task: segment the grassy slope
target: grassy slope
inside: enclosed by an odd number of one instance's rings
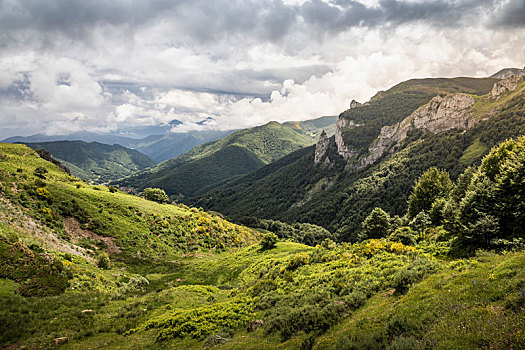
[[[435,245],[419,246],[416,252],[394,253],[386,242],[369,245],[337,247],[332,250],[313,248],[293,243],[279,243],[276,249],[261,253],[256,245],[227,255],[214,255],[185,259],[166,272],[145,274],[151,282],[145,291],[111,298],[111,293],[99,296],[69,292],[59,297],[34,299],[35,306],[28,304],[19,297],[11,297],[18,309],[12,314],[19,318],[23,310],[33,310],[37,317],[29,322],[33,326],[46,322],[45,317],[60,316],[60,321],[48,324],[20,344],[50,344],[53,336],[69,336],[70,340],[64,349],[81,349],[96,348],[125,349],[202,348],[203,340],[186,336],[156,341],[162,328],[143,329],[141,325],[168,318],[175,313],[191,312],[200,307],[223,307],[233,300],[246,296],[257,305],[248,321],[262,318],[268,328],[276,314],[284,316],[302,309],[304,320],[314,317],[320,325],[321,320],[306,310],[310,307],[322,311],[324,305],[337,306],[333,326],[311,338],[300,330],[285,338],[274,330],[266,333],[264,327],[252,332],[246,332],[243,327],[236,327],[234,337],[218,349],[299,349],[306,343],[312,344],[314,349],[379,349],[408,338],[437,349],[490,347],[501,350],[510,344],[516,348],[525,344],[522,332],[525,321],[523,289],[525,254],[521,252],[503,254],[481,254],[469,260],[448,260],[440,258]],[[433,267],[420,282],[413,283],[406,294],[393,292],[392,285],[396,274],[414,263],[419,257],[430,261]],[[363,306],[350,306],[348,297],[353,289],[370,293]],[[301,253],[308,255],[311,262],[292,271],[286,269],[293,257]],[[277,284],[276,292],[257,289],[261,281],[268,281],[269,275]],[[115,284],[114,270],[104,274],[110,284]],[[272,308],[264,305],[267,297],[278,301]],[[212,327],[218,320],[207,320],[204,327]],[[123,337],[123,331],[135,328],[135,332]],[[93,313],[81,314],[79,309],[93,309]],[[47,305],[42,311],[35,310],[38,305]],[[63,304],[59,311],[55,303],[60,300]],[[8,293],[11,287],[4,285],[4,293]],[[82,296],[82,304],[73,303]],[[121,275],[132,275],[129,270]],[[321,297],[318,302],[310,300]]]
[[[29,143],[26,145],[34,149],[42,148],[48,151],[56,158],[64,162],[65,166],[71,166],[71,171],[75,176],[98,183],[103,183],[118,179],[144,169],[156,165],[153,160],[137,151],[129,149],[119,145],[108,145],[95,142],[88,143],[83,141],[55,141],[53,142]]]
[[[524,345],[523,335],[514,330],[523,327],[525,299],[523,292],[525,257],[523,251],[501,255],[481,254],[469,260],[449,260],[443,257],[449,247],[443,243],[422,243],[414,248],[383,240],[315,248],[291,242],[279,242],[276,248],[264,251],[257,245],[236,249],[256,237],[254,233],[218,218],[183,206],[161,205],[122,193],[110,193],[104,187],[87,186],[36,156],[33,151],[21,145],[0,145],[0,181],[2,185],[2,201],[23,212],[17,218],[10,210],[0,217],[0,346],[27,346],[32,349],[54,348],[54,338],[69,337],[64,349],[110,348],[123,349],[201,348],[206,337],[219,331],[223,325],[234,325],[234,336],[219,348],[242,349],[258,348],[297,349],[308,344],[318,348],[351,347],[357,338],[357,348],[381,348],[399,341],[430,341],[436,349],[455,347],[468,348],[492,345],[497,349],[509,343],[517,348]],[[31,217],[67,243],[59,218],[53,218],[64,201],[69,201],[79,219],[88,214],[88,226],[98,233],[114,237],[125,253],[112,256],[113,264],[109,270],[98,269],[90,260],[79,255],[58,253],[50,244],[43,256],[38,237],[31,229],[35,224],[23,225]],[[58,269],[57,282],[67,279],[66,292],[47,296],[20,296],[17,291],[30,280],[12,280],[35,256],[44,261],[53,260]],[[31,186],[38,179],[31,173],[40,165],[49,169],[45,175],[49,196],[46,200],[34,197]],[[214,235],[231,248],[225,253],[209,248],[208,241]],[[254,332],[246,332],[244,325],[256,319],[264,319],[265,325]],[[15,247],[25,254],[25,260],[13,261],[5,258]],[[179,219],[175,224],[184,239],[181,246],[170,246],[180,236],[169,232],[174,221]],[[49,284],[47,264],[37,265],[33,269]],[[150,283],[134,288],[130,282],[143,275]],[[397,276],[409,272],[413,282],[399,284]],[[185,324],[181,336],[171,332],[181,321]],[[201,252],[187,257],[181,254],[195,248]],[[138,248],[142,253],[142,259],[131,258]],[[51,209],[51,214],[39,215],[43,208]],[[131,234],[126,232],[130,228],[137,230]],[[93,224],[99,219],[104,225]],[[370,345],[369,338],[378,343]]]
[[[240,226],[231,224],[217,216],[183,206],[160,204],[120,192],[112,193],[104,186],[90,186],[73,177],[67,175],[56,166],[42,159],[32,150],[22,145],[0,144],[0,153],[4,156],[0,162],[0,177],[2,196],[16,205],[23,207],[28,214],[36,220],[40,220],[63,235],[67,236],[64,227],[64,218],[75,217],[83,227],[105,237],[112,237],[123,251],[125,256],[134,256],[139,249],[144,257],[175,257],[182,252],[198,249],[208,249],[215,246],[239,245],[253,239],[253,233]],[[38,167],[43,167],[48,170],[45,180],[38,179],[32,172]],[[47,198],[37,195],[37,188],[45,188],[48,192]]]
[[[248,173],[282,157],[287,154],[298,149],[315,143],[315,138],[275,122],[271,122],[265,125],[236,132],[218,141],[197,146],[189,152],[177,158],[164,162],[153,168],[139,173],[117,182],[119,185],[136,188],[141,190],[147,187],[161,187],[170,195],[176,194],[191,195],[205,187],[213,185],[235,176]]]

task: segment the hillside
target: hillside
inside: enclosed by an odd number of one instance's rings
[[[137,151],[118,145],[109,145],[96,142],[72,141],[56,141],[52,142],[30,143],[25,144],[32,149],[44,149],[49,152],[56,158],[70,169],[73,175],[83,179],[88,180],[94,183],[104,183],[124,177],[141,170],[154,166],[156,163],[152,159]]]
[[[280,220],[308,222],[319,225],[339,234],[346,240],[355,240],[360,230],[360,223],[375,206],[380,206],[392,215],[401,215],[405,210],[410,189],[416,178],[426,169],[435,166],[448,170],[453,178],[457,178],[462,171],[471,164],[477,164],[484,154],[493,146],[509,137],[515,137],[525,133],[525,124],[523,87],[498,99],[489,98],[486,94],[498,80],[488,79],[462,79],[460,85],[455,85],[455,80],[439,79],[407,81],[377,95],[368,103],[344,112],[340,116],[335,137],[327,139],[326,152],[319,154],[322,163],[314,163],[315,147],[294,154],[244,177],[233,181],[192,199],[187,202],[217,211],[237,219],[247,216]],[[472,108],[472,120],[482,120],[466,130],[452,129],[436,133],[415,129],[400,143],[379,153],[374,149],[372,154],[369,148],[382,132],[382,128],[402,121],[407,118],[420,106],[426,105],[433,98],[437,87],[451,91],[452,95],[457,91],[472,91],[475,104]],[[371,164],[364,161],[371,161],[370,154],[380,155]],[[422,84],[428,84],[422,91],[418,90]]]
[[[157,135],[150,135],[133,143],[133,148],[150,157],[156,161],[160,162],[175,158],[189,151],[193,148],[204,143],[216,141],[234,132],[236,130],[219,131],[221,130],[211,130],[207,131],[191,131],[184,133],[168,133]]]
[[[158,187],[163,189],[170,195],[180,195],[184,196],[193,195],[204,188],[209,187],[236,176],[246,174],[274,161],[298,149],[315,143],[315,139],[303,132],[275,122],[271,122],[265,125],[238,131],[215,142],[203,144],[176,158],[162,163],[151,169],[133,175],[118,181],[115,185],[134,188],[140,191],[147,187]]]
[[[233,130],[224,131],[216,130],[191,131],[179,133],[170,133],[171,124],[139,128],[134,128],[127,130],[120,130],[115,134],[102,134],[87,132],[77,132],[68,134],[54,135],[37,134],[23,137],[19,136],[10,137],[2,141],[8,143],[44,143],[58,141],[82,141],[90,143],[94,142],[111,145],[116,144],[136,150],[158,162],[164,161],[178,156],[190,150],[194,147],[203,143],[215,141],[230,134]],[[147,132],[152,133],[144,136]],[[131,135],[135,137],[125,136]]]
[[[257,235],[250,231],[199,211],[180,206],[158,204],[100,187],[76,188],[78,181],[36,156],[33,151],[18,145],[0,146],[2,176],[2,198],[0,235],[0,346],[11,347],[80,349],[106,348],[113,349],[203,348],[234,349],[424,349],[524,348],[525,340],[522,333],[525,323],[523,284],[525,265],[522,201],[514,201],[523,194],[525,136],[496,146],[478,167],[463,174],[463,180],[447,184],[447,191],[429,197],[425,191],[438,184],[437,169],[426,172],[412,190],[411,206],[418,202],[415,197],[427,200],[432,208],[444,201],[443,217],[431,220],[364,220],[367,235],[357,244],[339,243],[327,239],[315,247],[286,241],[275,242],[266,234],[260,244],[244,246]],[[38,219],[37,208],[43,201],[52,214],[58,213],[55,204],[67,195],[89,215],[98,215],[87,203],[106,201],[109,214],[104,222],[118,221],[121,229],[126,222],[138,222],[154,213],[159,216],[148,221],[154,235],[144,230],[126,236],[98,225],[93,228],[111,243],[104,246],[100,241],[89,248],[75,246],[75,236],[67,240],[60,236],[60,225],[51,219]],[[107,249],[112,253],[110,266],[91,261],[89,250]],[[471,232],[487,227],[487,219],[508,223],[482,232],[484,240],[472,239]],[[37,188],[35,197],[28,188],[33,181],[46,181],[49,194]],[[171,222],[178,218],[195,224],[193,234]],[[224,248],[210,247],[211,236],[226,243]],[[168,251],[169,242],[188,235],[185,239]],[[76,228],[78,234],[89,230]],[[49,172],[36,171],[40,166]]]
[[[323,134],[316,146],[300,149],[248,175],[229,182],[233,189],[254,184],[280,173],[275,191],[257,202],[259,213],[271,196],[287,201],[287,186],[301,187],[300,171],[319,180],[308,190],[311,197],[302,197],[298,209],[331,197],[342,199],[342,220],[360,218],[360,232],[339,230],[337,235],[310,224],[290,224],[253,217],[245,220],[261,231],[230,223],[219,214],[177,204],[162,204],[127,194],[112,187],[90,185],[68,174],[57,162],[48,161],[24,145],[0,143],[0,348],[126,349],[216,349],[516,349],[525,348],[525,295],[522,288],[525,277],[525,212],[522,201],[525,196],[525,135],[500,143],[496,140],[525,133],[523,120],[525,81],[506,81],[484,96],[467,95],[474,100],[462,129],[441,130],[443,117],[451,123],[457,115],[458,107],[443,113],[441,107],[456,95],[438,96],[397,123],[395,128],[382,128],[377,140],[392,140],[370,167],[356,169],[356,162],[341,156],[335,139]],[[392,211],[390,199],[396,203],[407,202],[396,217]],[[338,197],[333,192],[340,182],[349,188]],[[450,161],[450,171],[431,167],[432,161],[443,165]],[[329,210],[322,206],[312,206],[323,216]],[[413,172],[417,174],[413,183],[405,179]],[[352,221],[340,221],[347,230]],[[336,170],[343,176],[330,180]]]

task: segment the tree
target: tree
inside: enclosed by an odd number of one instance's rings
[[[360,236],[361,240],[373,238],[380,238],[385,237],[388,235],[390,228],[390,223],[391,219],[388,213],[386,213],[383,209],[376,207],[371,212],[366,219],[362,222],[362,230]]]
[[[408,213],[409,218],[413,218],[421,211],[429,212],[430,211],[435,200],[439,198],[446,198],[453,187],[453,184],[447,171],[441,171],[434,167],[432,167],[420,176],[415,185],[408,201]]]
[[[148,188],[144,189],[143,194],[144,198],[153,201],[160,203],[165,203],[169,201],[169,198],[165,192],[165,191],[159,188]]]

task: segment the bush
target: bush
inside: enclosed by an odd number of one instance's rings
[[[147,188],[143,190],[143,195],[145,199],[153,201],[160,203],[165,203],[169,201],[169,198],[165,192],[165,191],[159,188]]]
[[[117,192],[117,189],[113,186],[110,185],[108,188],[108,189],[110,193],[114,193]]]
[[[309,255],[305,253],[299,253],[294,256],[289,262],[286,268],[287,270],[292,271],[296,270],[298,267],[309,264]]]
[[[278,240],[278,236],[272,233],[268,233],[263,236],[263,237],[260,244],[261,244],[262,251],[263,250],[267,250],[272,249],[275,247]]]
[[[415,245],[416,241],[416,236],[414,231],[409,227],[401,227],[397,229],[388,237],[389,241],[396,242],[400,242],[404,245]]]
[[[46,168],[42,167],[38,167],[33,171],[34,175],[42,179],[43,179],[47,178],[43,175],[49,172],[48,171]]]
[[[149,284],[149,280],[146,278],[142,276],[137,276],[139,277],[132,277],[128,282],[123,284],[119,289],[119,292],[123,294],[140,291],[145,291],[146,288]]]
[[[109,269],[110,267],[110,260],[109,256],[106,252],[102,252],[97,255],[96,263],[99,268],[104,269]]]

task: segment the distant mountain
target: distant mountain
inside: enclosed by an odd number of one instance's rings
[[[88,142],[97,142],[110,145],[117,144],[129,148],[135,149],[158,162],[174,158],[182,154],[203,143],[215,141],[230,134],[236,130],[228,130],[224,131],[218,130],[196,130],[178,133],[171,133],[172,127],[181,124],[179,120],[174,120],[169,123],[143,127],[118,130],[115,134],[102,134],[87,132],[77,132],[69,134],[53,135],[37,134],[29,136],[18,136],[10,137],[2,141],[6,143],[26,143],[60,141],[73,141],[78,140]]]
[[[116,182],[120,186],[131,187],[141,190],[147,187],[159,187],[163,189],[170,195],[192,195],[206,187],[213,186],[224,180],[251,172],[284,156],[291,152],[315,143],[316,138],[307,133],[276,122],[271,122],[265,125],[238,131],[217,141],[200,145],[185,154],[154,167]],[[329,126],[328,119],[317,122],[321,125]]]
[[[332,136],[335,132],[335,124],[337,120],[338,116],[324,116],[316,119],[301,121],[292,121],[284,122],[283,125],[295,129],[315,138],[316,140],[324,129],[327,135]]]
[[[248,216],[285,221],[307,222],[322,226],[341,235],[344,240],[354,240],[361,229],[361,222],[375,206],[381,207],[392,215],[403,215],[412,185],[419,175],[432,166],[448,170],[454,179],[469,165],[477,164],[490,148],[505,139],[525,134],[525,81],[502,81],[495,79],[456,78],[452,79],[421,79],[404,82],[378,94],[365,104],[345,111],[339,117],[334,137],[321,136],[316,146],[299,150],[254,172],[201,192],[195,197],[185,198],[186,203],[217,211],[234,218]],[[516,89],[510,93],[508,88]]]
[[[96,142],[72,141],[51,141],[53,142],[30,143],[26,143],[27,146],[34,149],[44,149],[50,153],[58,160],[71,170],[72,174],[81,178],[97,183],[104,183],[124,177],[141,170],[154,166],[157,163],[150,158],[137,151],[129,149],[119,145],[109,145]]]
[[[522,69],[518,68],[505,68],[490,76],[490,78],[505,79],[511,76],[512,75],[525,75],[525,68]]]
[[[137,141],[133,138],[109,134],[102,134],[87,132],[75,132],[75,133],[55,135],[37,134],[29,136],[16,136],[7,138],[0,142],[9,143],[25,143],[40,142],[63,141],[72,141],[79,140],[87,142],[95,142],[107,144],[117,144],[129,148],[133,147]]]
[[[136,141],[133,147],[144,154],[159,162],[174,158],[189,151],[193,148],[201,144],[218,140],[234,132],[236,130],[228,130],[224,131],[220,130],[204,130],[202,131],[190,131],[183,133],[168,133],[160,135],[152,135],[140,140]]]

